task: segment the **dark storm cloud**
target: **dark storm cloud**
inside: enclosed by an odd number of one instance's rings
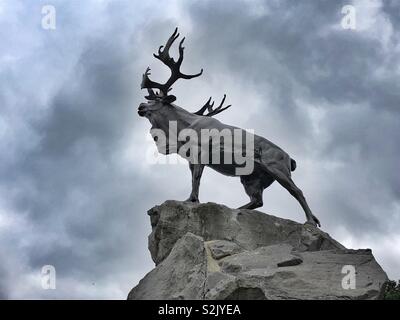
[[[17,234],[1,240],[4,246],[17,235],[32,240],[24,245],[21,254],[27,257],[28,272],[38,273],[43,265],[50,264],[55,266],[60,280],[58,290],[53,295],[38,288],[36,295],[46,297],[73,297],[77,293],[67,291],[64,283],[69,277],[85,286],[95,282],[99,283],[110,273],[117,273],[119,266],[124,269],[128,266],[142,270],[150,268],[149,262],[124,253],[128,252],[136,247],[146,248],[146,239],[142,235],[147,221],[145,214],[147,208],[146,195],[139,187],[145,178],[133,170],[126,170],[121,163],[118,153],[131,134],[137,119],[136,108],[142,98],[138,95],[141,70],[136,69],[140,45],[137,41],[140,32],[128,29],[123,35],[119,33],[124,24],[123,13],[110,4],[107,20],[108,25],[102,28],[102,34],[90,34],[81,49],[74,53],[78,58],[73,68],[49,101],[49,111],[42,118],[30,120],[29,126],[40,138],[35,148],[2,169],[1,184],[5,186],[3,195],[12,205],[14,212],[20,212],[32,227],[27,234],[18,234],[18,229],[8,232]],[[23,296],[24,292],[17,292],[12,286],[15,277],[2,284],[16,296]],[[94,297],[104,297],[108,294],[99,288]],[[121,283],[126,292],[133,283]],[[121,298],[125,292],[117,292],[116,296]],[[81,292],[82,297],[91,296]]]
[[[298,160],[299,170],[294,174],[306,187],[306,193],[328,232],[352,238],[363,238],[368,246],[376,245],[387,263],[383,267],[397,277],[398,260],[387,244],[398,228],[400,178],[397,168],[400,151],[396,139],[399,135],[399,102],[398,42],[399,7],[395,2],[388,2],[378,11],[379,19],[366,30],[347,31],[340,28],[341,8],[346,1],[228,1],[190,1],[174,3],[178,10],[164,4],[138,6],[133,2],[96,3],[81,7],[74,4],[62,4],[57,11],[69,13],[60,17],[61,25],[51,42],[41,30],[31,36],[57,48],[48,47],[22,59],[24,68],[3,68],[0,77],[4,89],[0,95],[7,118],[20,133],[11,140],[13,152],[0,154],[6,160],[0,166],[2,199],[8,200],[2,209],[10,217],[21,217],[5,225],[0,245],[12,249],[0,254],[13,257],[0,277],[0,297],[122,297],[152,265],[146,249],[149,226],[145,213],[148,208],[168,198],[184,199],[189,183],[187,170],[170,166],[147,166],[139,155],[146,151],[145,134],[149,125],[136,116],[136,107],[144,98],[139,86],[143,69],[150,64],[155,79],[168,74],[151,56],[177,24],[188,39],[184,69],[189,73],[205,68],[205,75],[196,81],[177,84],[173,89],[180,103],[192,106],[210,95],[206,85],[212,82],[214,93],[248,97],[244,90],[251,88],[255,98],[248,106],[246,100],[234,100],[232,109],[218,118],[230,120],[238,113],[250,114],[240,125],[254,130],[267,137],[272,136]],[[44,292],[22,275],[37,274],[45,263],[55,265],[60,285],[55,292]],[[388,32],[382,25],[393,25],[393,30],[386,45],[374,33],[374,28]],[[222,194],[225,187],[216,183],[201,192],[205,201],[210,194]],[[52,70],[55,76],[39,80],[29,67],[34,64],[38,70]],[[228,205],[244,194],[226,194]],[[288,211],[285,203],[280,202],[278,216]],[[9,271],[17,265],[23,265],[19,274]],[[171,188],[171,176],[180,181]],[[28,284],[12,287],[15,282]],[[21,107],[18,115],[13,106]],[[269,200],[264,211],[269,211]]]

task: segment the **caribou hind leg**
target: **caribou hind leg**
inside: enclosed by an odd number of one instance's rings
[[[307,223],[309,223],[315,226],[321,226],[319,220],[312,213],[301,190],[298,188],[290,176],[290,172],[285,174],[283,171],[285,171],[273,166],[265,166],[268,173],[272,176],[299,202],[303,209],[305,213],[307,219]]]
[[[246,204],[238,209],[253,209],[258,208],[263,206],[263,200],[262,198],[263,190],[273,183],[274,179],[270,177],[264,177],[262,178],[257,174],[253,175],[247,176],[241,176],[241,182],[245,189],[246,194],[250,197],[250,202]]]

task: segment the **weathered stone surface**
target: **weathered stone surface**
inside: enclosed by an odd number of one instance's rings
[[[212,240],[214,241],[209,241],[208,240],[207,245],[210,250],[211,254],[214,259],[218,259],[231,255],[235,254],[243,250],[240,246],[233,242],[224,240]]]
[[[168,257],[154,269],[145,276],[139,283],[129,294],[128,299],[141,299],[145,300],[150,299],[202,299],[204,296],[204,287],[206,279],[206,275],[207,259],[203,239],[188,232],[177,242]]]
[[[247,250],[251,250],[263,246],[284,243],[290,244],[299,251],[313,251],[333,249],[345,249],[342,245],[320,230],[310,225],[303,225],[293,221],[276,217],[254,210],[245,210],[231,209],[225,206],[212,203],[198,204],[168,200],[160,206],[156,206],[148,211],[151,219],[152,231],[149,237],[149,247],[153,260],[157,264],[167,256],[177,240],[188,232],[201,236],[205,241],[218,240],[228,240]]]
[[[172,201],[168,201],[149,210],[153,230],[149,237],[149,249],[156,266],[129,294],[128,299],[326,299],[378,299],[387,276],[375,260],[370,250],[349,250],[317,228],[272,216],[253,210],[236,210],[212,203],[200,204]],[[356,274],[356,289],[346,289],[341,286],[344,275],[341,271],[345,265],[355,266]]]

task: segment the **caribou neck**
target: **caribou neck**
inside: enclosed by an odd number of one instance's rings
[[[167,118],[171,121],[177,121],[178,131],[187,128],[192,125],[192,123],[200,118],[201,116],[196,115],[178,106],[174,105],[173,106],[173,112],[168,112],[168,114]]]

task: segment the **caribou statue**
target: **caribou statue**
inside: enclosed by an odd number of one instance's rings
[[[250,197],[250,202],[244,205],[239,209],[254,209],[263,206],[262,192],[276,180],[282,186],[299,202],[305,213],[307,222],[315,226],[320,226],[319,220],[312,213],[301,190],[296,185],[291,177],[291,172],[296,169],[296,161],[278,146],[266,139],[242,129],[222,123],[213,117],[227,109],[230,105],[224,107],[225,95],[218,107],[214,108],[214,104],[210,98],[202,108],[193,113],[174,104],[176,97],[169,93],[174,83],[179,79],[190,79],[198,77],[203,73],[203,68],[198,74],[183,74],[180,69],[184,55],[183,38],[179,44],[179,56],[176,61],[170,56],[169,51],[173,43],[179,36],[177,27],[164,46],[160,46],[157,54],[152,54],[170,69],[171,75],[165,83],[160,83],[153,81],[149,78],[151,68],[146,68],[141,85],[141,89],[147,89],[148,93],[145,97],[149,102],[139,104],[138,112],[139,116],[147,118],[152,126],[150,130],[159,152],[166,154],[177,153],[188,160],[192,178],[192,191],[187,201],[199,202],[199,191],[200,181],[205,165],[224,175],[231,176],[239,176],[246,193]],[[201,136],[201,131],[206,129],[215,133],[222,132],[240,133],[252,139],[244,140],[242,135],[238,141],[228,144],[225,134],[222,144],[213,140],[210,147],[217,146],[217,150],[209,152],[210,142],[214,135],[207,135],[207,141],[191,143],[200,147],[185,149],[185,153],[179,151],[186,141],[170,139],[171,131],[171,123],[175,123],[175,133],[191,130]],[[237,159],[230,161],[212,161],[211,156],[238,153],[235,149],[239,144],[241,147],[239,153],[243,156],[243,150],[246,150],[246,159],[251,162],[251,171],[238,170],[244,166]],[[154,132],[163,132],[168,136],[167,139],[160,139]],[[252,148],[248,149],[249,141],[251,141]],[[193,157],[193,153],[197,153],[197,157]],[[206,161],[197,161],[200,158]],[[209,143],[203,147],[204,142]]]

